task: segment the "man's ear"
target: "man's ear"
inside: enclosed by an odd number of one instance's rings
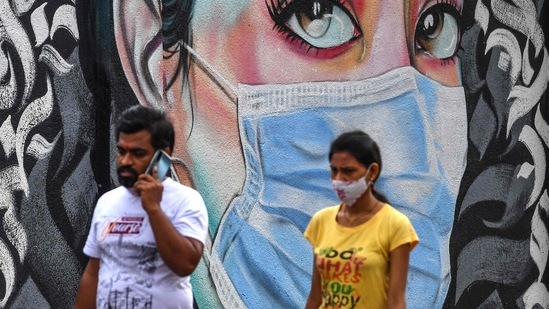
[[[133,91],[141,104],[147,106],[158,108],[162,108],[164,81],[162,69],[162,57],[163,53],[162,38],[162,24],[160,4],[160,0],[112,0],[114,25],[114,32],[116,45],[124,73]]]

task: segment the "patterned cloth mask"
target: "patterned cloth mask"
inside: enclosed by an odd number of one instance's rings
[[[366,176],[365,176],[353,181],[332,180],[332,186],[336,193],[343,203],[347,206],[352,207],[357,200],[365,193],[370,183],[365,180]]]
[[[366,182],[366,176],[370,168],[369,165],[365,176],[353,181],[349,181],[337,180],[332,179],[332,186],[337,195],[344,204],[349,207],[352,207],[361,196],[366,192],[368,188],[372,183],[372,181]]]

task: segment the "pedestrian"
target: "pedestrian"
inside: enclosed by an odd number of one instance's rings
[[[174,132],[172,124],[161,111],[137,105],[123,112],[116,127],[117,149],[116,161],[119,181],[121,185],[100,197],[95,208],[90,230],[83,252],[90,258],[81,280],[75,308],[180,308],[189,309],[193,307],[193,296],[189,277],[199,263],[207,235],[208,220],[207,213],[202,197],[198,192],[167,177],[158,178],[160,168],[153,168],[149,174],[145,172],[155,153],[160,149],[170,156],[174,145]]]
[[[389,204],[384,196],[375,190],[374,185],[383,167],[379,148],[373,139],[363,131],[353,131],[342,134],[333,141],[329,152],[332,186],[342,202],[338,205],[322,209],[313,216],[304,234],[313,247],[314,255],[311,290],[305,308],[405,308],[405,292],[410,252],[418,242],[418,237],[409,219]]]

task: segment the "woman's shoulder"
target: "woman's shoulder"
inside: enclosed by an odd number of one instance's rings
[[[385,216],[397,221],[406,220],[404,221],[409,221],[409,218],[401,211],[394,207],[390,204],[389,203],[385,203],[383,210],[384,216]]]
[[[332,206],[323,208],[318,211],[312,216],[307,228],[305,232],[305,236],[309,239],[310,235],[316,235],[317,232],[325,228],[330,225],[330,222],[335,222],[335,218],[337,214],[338,208],[339,210],[339,205],[335,205],[337,206]]]
[[[326,207],[316,212],[313,217],[314,220],[322,220],[325,218],[332,217],[336,215],[340,206],[341,205],[336,205],[332,206]]]

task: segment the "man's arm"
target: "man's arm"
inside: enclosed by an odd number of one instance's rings
[[[199,240],[181,235],[175,228],[172,223],[161,209],[160,204],[162,196],[163,187],[161,183],[156,177],[156,169],[152,175],[146,174],[140,175],[134,187],[134,188],[141,197],[143,207],[148,215],[149,219],[160,255],[167,266],[175,273],[180,276],[188,276],[194,271],[198,264],[202,255],[203,249],[203,245]]]
[[[82,276],[75,304],[75,309],[96,309],[96,299],[98,279],[99,263],[99,259],[95,258],[90,258]]]

